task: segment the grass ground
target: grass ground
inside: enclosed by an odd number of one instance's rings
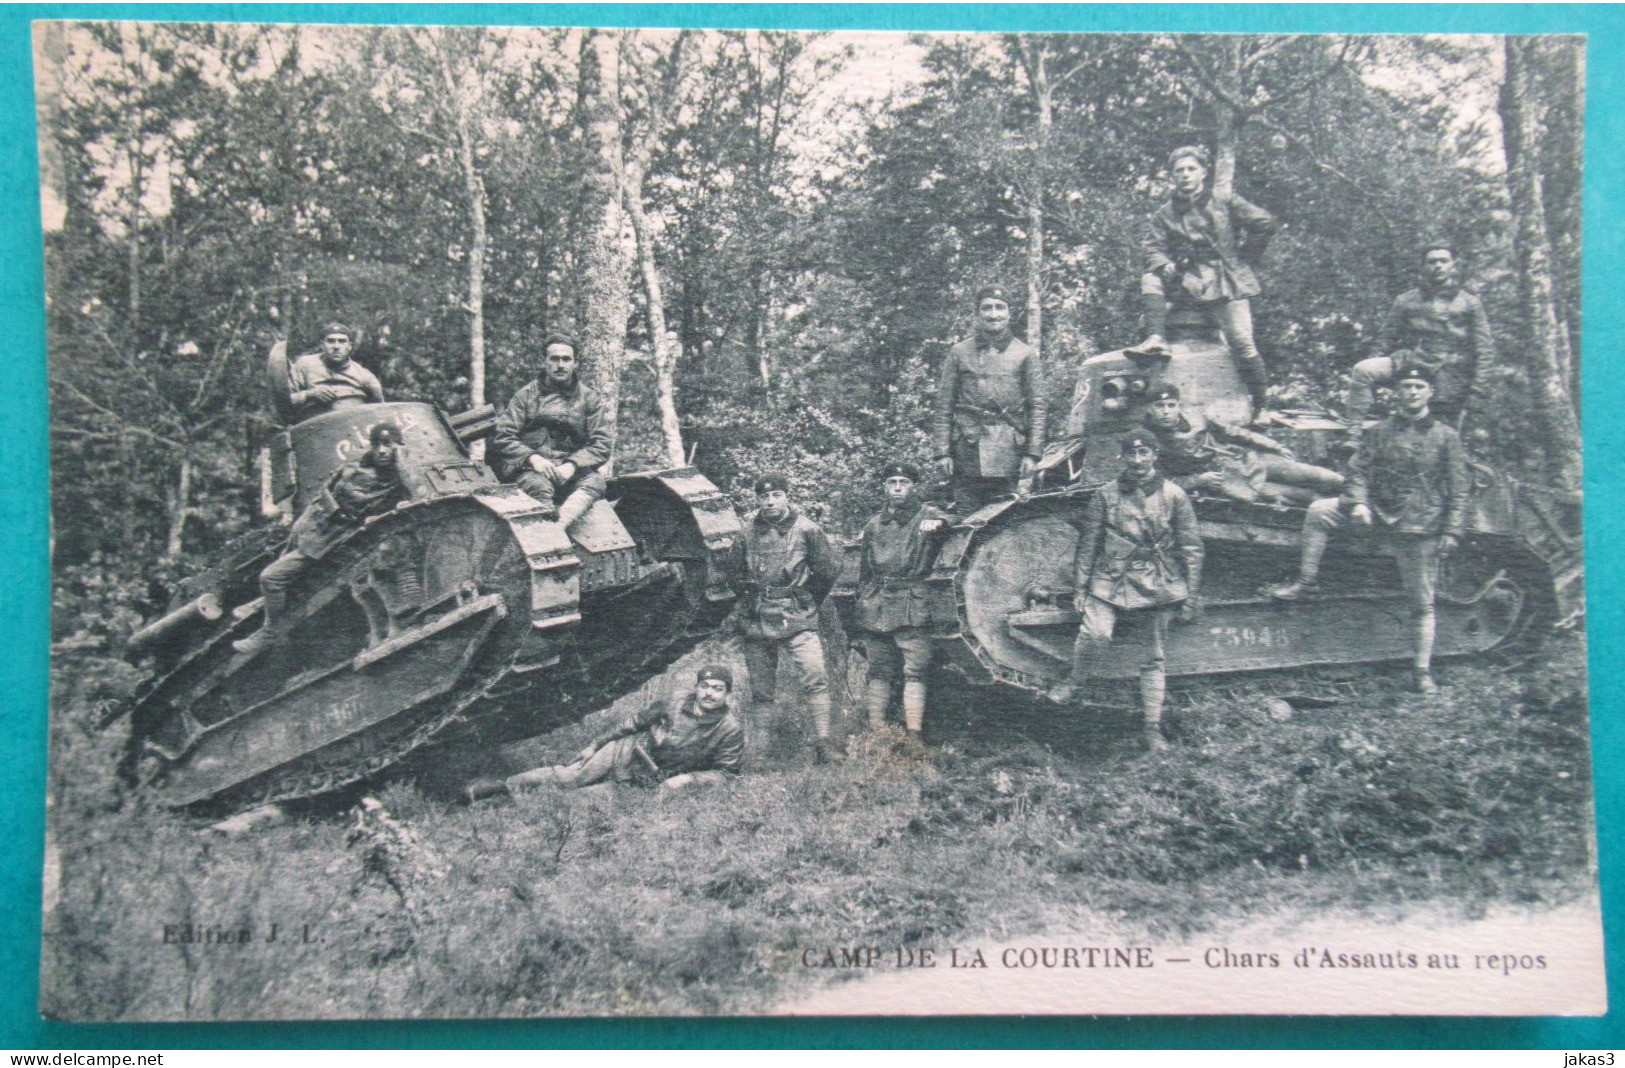
[[[1478,915],[1491,906],[1554,907],[1595,886],[1582,639],[1567,635],[1529,669],[1447,665],[1438,697],[1406,695],[1380,676],[1334,706],[1285,711],[1252,698],[1186,698],[1169,724],[1178,744],[1154,759],[1097,725],[1058,722],[1055,711],[1030,710],[942,717],[928,758],[901,758],[892,735],[854,738],[849,762],[813,768],[784,732],[753,723],[751,768],[734,783],[688,794],[621,788],[454,805],[412,783],[391,783],[377,793],[391,820],[333,809],[240,838],[225,839],[122,793],[109,775],[120,739],[87,726],[100,702],[129,690],[130,670],[110,660],[62,660],[57,666],[51,810],[57,878],[48,891],[42,1008],[50,1016],[85,1019],[457,1016],[735,1012],[765,1009],[838,977],[798,967],[801,947],[1002,940],[1092,923],[1172,938],[1266,914],[1334,908],[1391,917],[1413,907]],[[510,766],[574,753],[594,722],[505,753]],[[253,932],[248,944],[189,944],[175,940],[181,927]],[[693,657],[660,686],[665,693],[688,682]]]

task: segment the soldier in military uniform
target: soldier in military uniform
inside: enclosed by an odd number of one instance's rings
[[[821,526],[790,505],[788,480],[772,473],[759,478],[754,485],[758,508],[745,522],[733,548],[728,569],[731,586],[739,598],[730,621],[740,637],[757,715],[770,716],[776,698],[778,661],[782,650],[795,664],[815,733],[815,756],[821,763],[835,758],[831,737],[831,707],[824,651],[818,632],[818,609],[836,581],[838,566]]]
[[[356,334],[350,327],[338,322],[329,322],[324,326],[321,350],[297,356],[286,372],[286,405],[278,408],[289,415],[289,423],[297,423],[332,410],[367,403],[382,403],[385,398],[379,381],[374,374],[351,358]]]
[[[1421,285],[1397,297],[1379,332],[1379,356],[1358,362],[1352,370],[1345,411],[1357,440],[1373,402],[1375,387],[1395,383],[1399,374],[1414,365],[1430,372],[1436,391],[1431,407],[1433,415],[1460,428],[1461,417],[1472,396],[1479,370],[1494,360],[1494,337],[1481,299],[1460,286],[1454,249],[1441,241],[1423,248]]]
[[[1169,300],[1200,304],[1214,310],[1226,343],[1257,410],[1265,408],[1268,375],[1254,339],[1250,300],[1262,292],[1253,267],[1279,226],[1272,215],[1238,196],[1220,197],[1208,188],[1208,152],[1203,146],[1176,147],[1167,160],[1175,185],[1171,198],[1149,220],[1144,247],[1147,267],[1140,284],[1147,339],[1128,351],[1131,355],[1164,355]]]
[[[1182,488],[1248,502],[1262,500],[1304,505],[1322,496],[1342,491],[1344,477],[1330,469],[1297,461],[1291,449],[1266,435],[1183,409],[1178,386],[1165,383],[1151,389],[1143,424],[1157,436],[1159,447],[1159,467]]]
[[[867,706],[870,728],[883,726],[900,665],[903,679],[903,717],[909,737],[917,740],[922,730],[927,698],[926,677],[933,650],[924,580],[933,562],[935,536],[947,526],[947,514],[920,500],[916,491],[920,474],[912,465],[901,463],[885,467],[883,478],[886,503],[882,511],[868,522],[861,535],[856,611],[857,642],[864,651],[868,665]]]
[[[374,426],[369,433],[370,448],[357,460],[339,468],[293,524],[287,548],[281,556],[261,572],[259,580],[263,601],[263,626],[258,632],[233,644],[238,653],[252,654],[286,639],[291,625],[287,615],[287,591],[296,579],[366,518],[387,511],[405,495],[397,460],[403,437],[397,425],[385,421]]]
[[[716,783],[743,770],[746,735],[728,703],[733,685],[732,672],[724,665],[708,665],[698,670],[694,690],[673,704],[651,703],[593,741],[569,764],[541,767],[500,780],[482,779],[470,783],[464,792],[470,800],[553,785],[565,788],[580,788],[607,782],[660,784],[669,789]]]
[[[555,335],[544,343],[544,376],[520,388],[498,418],[490,441],[498,477],[514,483],[541,504],[545,513],[568,529],[605,494],[608,485],[599,470],[612,456],[615,436],[615,413],[593,392],[579,382],[576,345],[571,338]]]
[[[1187,622],[1199,616],[1203,549],[1193,508],[1186,493],[1157,470],[1158,438],[1147,430],[1135,430],[1123,438],[1124,472],[1090,496],[1074,563],[1074,606],[1082,616],[1068,680],[1049,691],[1051,700],[1066,705],[1091,676],[1112,639],[1119,612],[1148,616],[1150,647],[1138,679],[1146,743],[1153,750],[1167,747],[1160,728],[1166,686],[1165,647],[1169,623],[1176,609]]]
[[[1029,479],[1044,448],[1046,401],[1042,368],[1036,351],[1011,333],[1009,296],[1001,286],[985,286],[976,293],[977,314],[974,335],[952,346],[944,358],[939,378],[933,436],[937,459],[952,480],[955,509],[963,516],[995,499],[1014,492]]]
[[[1455,550],[1465,529],[1470,490],[1464,449],[1456,429],[1434,416],[1429,405],[1435,388],[1430,370],[1412,364],[1400,372],[1396,386],[1398,412],[1368,432],[1351,463],[1351,473],[1342,497],[1318,500],[1306,511],[1299,579],[1270,591],[1275,598],[1291,601],[1311,596],[1316,592],[1321,561],[1330,536],[1351,520],[1358,530],[1376,527],[1396,559],[1415,624],[1415,688],[1422,693],[1436,692],[1430,669],[1435,632],[1435,600],[1441,560]]]

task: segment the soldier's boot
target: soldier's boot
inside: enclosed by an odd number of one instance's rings
[[[891,700],[891,684],[889,680],[871,679],[867,682],[866,695],[866,705],[869,730],[878,730],[884,727],[886,714]]]
[[[1124,350],[1125,356],[1146,358],[1170,355],[1165,337],[1168,303],[1163,293],[1143,293],[1141,297],[1143,321],[1147,334],[1145,341]]]
[[[831,701],[827,691],[807,694],[806,701],[813,722],[815,738],[814,745],[814,759],[817,764],[838,763],[843,755],[834,742],[831,736]]]
[[[557,509],[557,522],[567,529],[571,527],[590,510],[595,500],[593,495],[578,488],[568,495],[564,501]]]
[[[1048,700],[1060,705],[1071,704],[1079,691],[1084,689],[1093,672],[1096,661],[1105,644],[1080,632],[1074,643],[1071,669],[1065,681],[1047,691]]]
[[[1438,687],[1431,674],[1430,666],[1436,631],[1436,613],[1430,608],[1416,613],[1416,629],[1417,653],[1414,669],[1413,681],[1415,691],[1421,694],[1428,695],[1437,693]]]
[[[504,792],[516,794],[557,784],[559,780],[559,768],[554,766],[543,766],[508,777],[503,783]]]
[[[232,642],[233,649],[240,654],[253,655],[286,641],[291,631],[291,621],[288,617],[286,605],[286,592],[282,590],[262,590],[263,606],[263,623],[259,630],[246,638]]]
[[[1310,598],[1318,593],[1318,570],[1329,539],[1329,534],[1323,530],[1307,527],[1303,533],[1303,543],[1299,577],[1292,583],[1268,588],[1269,595],[1276,600],[1293,601]]]
[[[1269,385],[1268,373],[1262,358],[1256,355],[1246,357],[1237,359],[1236,363],[1238,372],[1249,393],[1253,406],[1253,420],[1257,422],[1267,409],[1267,396]]]
[[[504,780],[492,778],[478,778],[466,784],[463,790],[464,801],[471,803],[494,797],[507,795],[509,791],[508,785]]]
[[[1169,746],[1161,731],[1162,710],[1165,702],[1166,678],[1164,670],[1160,667],[1142,669],[1139,680],[1139,687],[1143,719],[1143,736],[1147,749],[1154,752],[1166,750]]]

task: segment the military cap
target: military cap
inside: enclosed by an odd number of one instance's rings
[[[732,672],[727,666],[719,664],[709,664],[699,670],[696,677],[696,685],[709,680],[714,680],[722,682],[729,692],[733,689],[734,682]]]
[[[1181,158],[1192,158],[1205,169],[1209,168],[1210,155],[1205,146],[1197,145],[1184,145],[1174,149],[1169,155],[1167,161],[1167,168],[1172,169]]]
[[[790,488],[787,478],[781,474],[775,473],[768,473],[758,477],[754,484],[754,492],[760,494],[778,490],[788,493]]]
[[[1141,446],[1149,447],[1154,451],[1160,452],[1160,444],[1155,434],[1148,430],[1137,429],[1129,432],[1123,436],[1120,442],[1121,452],[1125,455],[1135,448]]]
[[[1448,252],[1453,259],[1457,258],[1457,252],[1453,242],[1443,238],[1436,238],[1432,240],[1423,242],[1418,250],[1418,260],[1425,262],[1426,258],[1431,251],[1442,250]]]
[[[1181,395],[1177,386],[1171,383],[1160,383],[1150,389],[1147,395],[1147,402],[1154,402],[1165,399],[1181,400]]]
[[[979,307],[984,299],[992,298],[997,299],[1007,304],[1011,303],[1008,291],[1005,286],[994,284],[980,286],[975,293],[974,303]]]
[[[374,425],[369,432],[369,441],[374,446],[381,445],[381,439],[387,434],[393,438],[394,442],[398,444],[402,442],[402,435],[398,426],[394,422],[385,421]]]
[[[907,478],[911,481],[918,482],[920,478],[919,470],[913,465],[903,462],[895,462],[887,465],[882,469],[880,477],[882,481],[897,477]]]
[[[342,322],[336,321],[329,321],[322,327],[322,337],[325,338],[334,334],[342,334],[353,343],[357,336],[356,331]]]
[[[555,345],[563,345],[568,346],[573,354],[579,354],[579,347],[576,341],[571,335],[560,332],[555,332],[548,335],[543,344],[543,354],[549,348]]]
[[[1427,367],[1407,362],[1396,375],[1394,379],[1396,385],[1408,381],[1422,381],[1431,387],[1436,385],[1434,372]]]

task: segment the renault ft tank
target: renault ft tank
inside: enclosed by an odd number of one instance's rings
[[[959,520],[942,542],[928,584],[939,662],[975,681],[1041,693],[1065,678],[1080,617],[1073,607],[1073,563],[1084,507],[1092,492],[1122,470],[1119,438],[1143,421],[1149,387],[1166,381],[1179,387],[1185,407],[1244,425],[1254,412],[1224,344],[1197,326],[1172,344],[1169,358],[1147,361],[1113,351],[1083,362],[1065,432],[1040,464],[1039,493],[995,502]],[[1304,508],[1268,501],[1249,503],[1192,494],[1205,547],[1202,619],[1171,628],[1166,648],[1168,674],[1174,679],[1410,659],[1412,628],[1395,561],[1375,538],[1334,537],[1321,569],[1320,595],[1294,603],[1273,600],[1264,588],[1296,576]],[[1579,497],[1530,487],[1474,462],[1470,523],[1462,545],[1445,563],[1438,600],[1437,657],[1463,657],[1526,649],[1559,621],[1573,622],[1583,613]],[[1307,461],[1330,466],[1348,426],[1324,413],[1287,412],[1265,429]],[[1087,703],[1111,704],[1145,658],[1143,635],[1128,615]],[[849,625],[854,561],[836,598]]]
[[[322,795],[399,767],[426,768],[449,755],[537,734],[579,718],[641,684],[711,631],[732,605],[719,565],[739,527],[736,515],[713,485],[691,468],[612,479],[609,494],[567,532],[517,487],[502,484],[466,447],[490,422],[490,411],[449,419],[428,403],[387,403],[341,408],[298,424],[290,432],[296,515],[340,465],[366,450],[370,428],[387,419],[402,428],[405,446],[399,462],[407,499],[358,526],[300,577],[288,596],[294,620],[289,641],[248,655],[232,648],[262,622],[257,577],[286,541],[286,527],[257,531],[228,551],[216,566],[186,582],[166,615],[133,636],[131,653],[155,669],[134,699],[127,770],[172,806],[226,810]]]

